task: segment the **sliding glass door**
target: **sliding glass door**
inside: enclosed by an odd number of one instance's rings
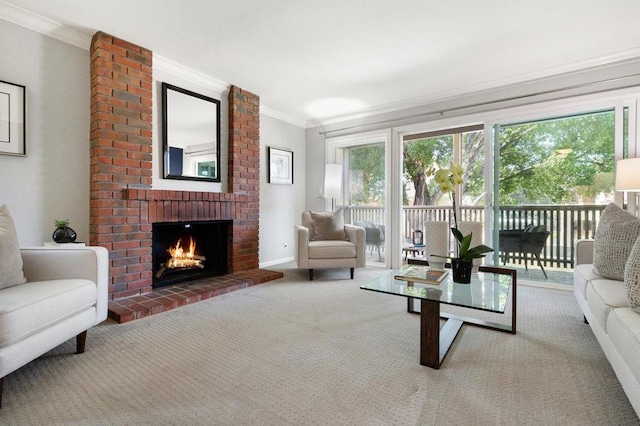
[[[386,135],[371,135],[364,138],[331,139],[328,144],[328,163],[342,164],[344,189],[342,196],[336,207],[343,207],[345,212],[345,221],[365,228],[366,233],[367,257],[367,265],[386,266],[388,261],[387,238],[388,231],[386,206],[387,200]]]
[[[616,113],[613,109],[547,119],[499,125],[495,126],[494,149],[495,153],[494,212],[495,217],[494,244],[497,248],[494,261],[514,267],[525,268],[521,273],[525,279],[547,280],[551,271],[569,271],[573,266],[573,247],[577,238],[593,238],[600,212],[615,198],[614,188]],[[532,244],[512,244],[516,232],[525,230],[543,233],[536,243],[533,235],[524,235],[532,240]],[[552,274],[554,280],[562,280],[562,275]]]

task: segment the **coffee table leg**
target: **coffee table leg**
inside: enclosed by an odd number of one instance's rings
[[[425,299],[421,299],[421,319],[420,342],[420,364],[436,369],[439,369],[446,355],[462,326],[464,321],[452,318],[448,319],[440,331],[440,304],[435,301]]]
[[[440,364],[440,352],[439,348],[440,342],[440,303],[425,299],[421,299],[421,315],[420,338],[420,364],[434,368],[439,370]]]

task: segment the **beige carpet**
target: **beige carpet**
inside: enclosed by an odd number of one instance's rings
[[[419,316],[406,313],[406,299],[358,289],[360,284],[384,272],[369,268],[356,271],[356,280],[349,280],[347,270],[317,271],[314,283],[306,280],[308,272],[285,269],[285,278],[125,324],[103,324],[89,331],[86,354],[73,355],[73,340],[6,377],[0,425],[15,425],[345,425],[633,425],[640,423],[588,326],[584,324],[571,291],[519,286],[518,335],[464,326],[440,370],[419,366]]]

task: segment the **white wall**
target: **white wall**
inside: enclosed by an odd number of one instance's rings
[[[318,188],[323,188],[324,184],[325,148],[325,137],[319,133],[322,129],[319,127],[306,129],[306,140],[307,144],[306,161],[306,177],[307,179],[305,188],[306,192],[305,203],[305,210],[325,211],[325,200],[322,198],[318,198]]]
[[[261,160],[260,179],[260,241],[259,258],[260,266],[264,267],[292,260],[294,256],[294,224],[301,224],[301,214],[305,209],[306,163],[305,129],[265,115],[261,113],[260,120]],[[294,154],[294,185],[284,185],[267,183],[267,150],[269,146],[291,150]],[[316,162],[324,164],[322,156]]]
[[[70,219],[70,225],[78,234],[78,241],[88,241],[89,231],[89,167],[90,85],[89,52],[0,19],[0,51],[2,55],[0,70],[0,80],[26,86],[27,117],[26,142],[27,157],[16,157],[0,155],[0,204],[7,204],[13,216],[21,246],[42,245],[44,241],[52,241],[51,236],[54,229],[54,219]]]

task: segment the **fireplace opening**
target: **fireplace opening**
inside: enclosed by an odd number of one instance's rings
[[[193,222],[165,222],[152,224],[153,288],[213,276],[225,275],[228,270],[228,261],[229,231],[232,221],[197,221]]]

